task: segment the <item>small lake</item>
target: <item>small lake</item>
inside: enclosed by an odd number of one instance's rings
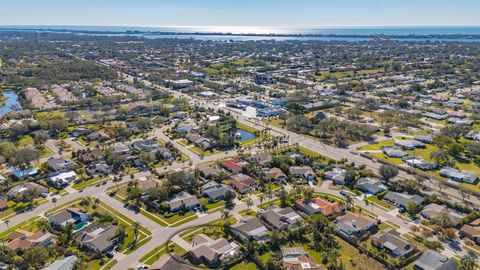
[[[250,132],[246,131],[242,129],[237,129],[236,131],[235,138],[239,141],[244,141],[254,139],[257,137],[256,135]]]
[[[3,95],[6,99],[4,103],[0,106],[0,114],[5,114],[9,113],[13,111],[18,111],[23,109],[20,103],[17,93],[13,90],[5,90],[4,92],[3,90]]]

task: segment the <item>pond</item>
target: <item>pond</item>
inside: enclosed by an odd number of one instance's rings
[[[0,114],[5,114],[9,113],[13,111],[18,111],[23,109],[20,103],[17,93],[13,90],[6,90],[2,92],[5,99],[4,103],[0,105]]]
[[[235,139],[239,141],[244,141],[254,139],[257,137],[256,135],[250,132],[246,131],[242,129],[237,129],[235,135]]]

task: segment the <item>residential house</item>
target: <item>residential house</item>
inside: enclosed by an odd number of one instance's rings
[[[439,218],[442,214],[446,213],[453,227],[458,226],[466,215],[455,211],[443,205],[435,204],[436,203],[432,203],[428,205],[424,207],[424,208],[420,213],[423,218],[431,220],[431,219],[435,219]]]
[[[11,168],[9,171],[12,176],[16,179],[21,180],[27,178],[27,177],[36,175],[38,173],[38,169],[34,168],[27,168],[23,169],[15,168]]]
[[[408,157],[403,157],[402,160],[408,165],[412,167],[421,169],[422,170],[432,170],[436,168],[437,166],[437,164],[429,162],[423,158],[419,156],[406,156]]]
[[[247,162],[243,161],[244,160],[237,158],[233,158],[235,159],[230,159],[223,162],[222,165],[225,169],[233,173],[240,173],[243,166],[247,164]]]
[[[194,208],[199,206],[199,201],[197,197],[188,193],[189,192],[181,191],[171,199],[170,198],[169,203],[170,211],[177,211],[182,209],[183,208],[190,210],[194,209]]]
[[[469,119],[461,119],[452,117],[447,120],[448,123],[452,124],[468,126],[472,126],[474,123],[474,121]]]
[[[223,199],[225,196],[227,192],[231,192],[235,197],[235,191],[230,186],[223,184],[219,184],[214,181],[211,181],[202,186],[202,194],[207,197],[211,200],[216,200]]]
[[[478,219],[473,222],[472,223],[463,225],[463,226],[459,231],[460,236],[468,238],[473,241],[478,245],[480,245],[480,219]]]
[[[233,228],[232,233],[238,237],[244,240],[249,240],[245,237],[258,241],[267,241],[268,237],[269,230],[265,227],[259,219],[255,217],[247,217],[242,219],[237,223],[231,226]]]
[[[382,148],[382,152],[387,156],[391,158],[402,158],[408,155],[407,154],[407,153],[402,150],[398,147],[391,147],[387,146]]]
[[[433,136],[429,134],[426,134],[424,135],[421,134],[419,135],[414,136],[414,140],[416,140],[426,144],[430,144],[433,143]]]
[[[313,170],[310,166],[291,166],[290,169],[290,174],[296,177],[300,177],[306,180],[311,181],[315,180],[315,174]]]
[[[397,140],[393,143],[397,146],[405,150],[413,150],[416,148],[426,147],[425,146],[425,144],[421,142],[414,140]]]
[[[257,163],[264,166],[272,162],[273,161],[273,157],[271,153],[267,152],[263,152],[256,154],[247,158],[247,161],[251,163]]]
[[[113,168],[104,161],[99,161],[101,162],[97,162],[86,167],[86,172],[90,175],[95,175],[100,174],[107,175],[111,173]]]
[[[304,221],[303,218],[290,207],[282,208],[274,205],[265,210],[259,210],[259,215],[262,220],[270,226],[275,229],[280,230],[295,229]]]
[[[91,130],[87,128],[81,127],[79,127],[70,132],[71,136],[76,138],[87,135],[87,134],[91,133]]]
[[[138,187],[144,191],[144,194],[147,194],[150,190],[158,187],[160,183],[151,176],[147,177],[142,177],[137,180],[137,183]]]
[[[68,208],[66,209],[56,213],[49,216],[48,219],[52,224],[59,227],[63,227],[67,225],[67,223],[71,223],[75,225],[76,227],[80,227],[84,225],[88,222],[89,218],[89,214],[76,208]]]
[[[86,164],[89,164],[95,161],[96,161],[100,160],[104,158],[104,155],[101,149],[95,148],[96,149],[92,149],[83,154],[79,157],[79,160]]]
[[[318,213],[323,215],[329,218],[333,218],[344,211],[343,206],[336,202],[330,202],[324,199],[318,197],[309,201],[302,199],[296,200],[296,206],[304,212],[309,215]]]
[[[288,178],[287,176],[281,169],[274,167],[265,172],[265,176],[266,178],[274,181],[285,182]]]
[[[403,257],[411,253],[415,248],[410,242],[400,236],[400,233],[399,233],[393,229],[386,229],[388,230],[381,231],[370,237],[372,245],[380,249],[385,249],[392,255],[398,257]]]
[[[76,172],[75,174],[74,170],[70,171],[58,173],[49,177],[48,178],[48,182],[53,186],[58,189],[62,189],[66,187],[70,183],[76,180],[77,178]]]
[[[175,130],[179,133],[184,134],[192,133],[193,132],[197,132],[199,129],[198,125],[192,122],[193,123],[181,123],[177,126]]]
[[[336,218],[335,223],[336,228],[338,232],[347,237],[351,239],[357,239],[364,235],[368,231],[372,229],[377,227],[377,220],[374,219],[366,215],[355,214],[351,212],[347,211],[344,215]]]
[[[178,111],[173,113],[172,112],[171,117],[174,119],[183,119],[187,118],[188,114],[188,112],[182,111]],[[176,108],[171,108],[174,109]]]
[[[40,230],[36,232],[32,232],[20,229],[17,229],[9,234],[7,241],[4,246],[9,250],[15,252],[19,250],[25,250],[33,247],[40,246],[46,247],[52,243],[55,237],[54,235],[48,232],[44,232]]]
[[[103,136],[100,132],[96,131],[95,131],[93,132],[92,132],[86,136],[87,141],[91,142],[100,140]]]
[[[113,152],[117,153],[118,154],[124,155],[129,153],[130,152],[130,148],[123,143],[121,142],[116,142],[113,146],[112,148]]]
[[[345,185],[345,172],[347,172],[343,169],[338,167],[336,167],[331,170],[332,171],[328,171],[324,174],[324,178],[327,180],[330,180],[334,182],[335,184],[340,185]]]
[[[133,142],[132,144],[133,148],[139,151],[148,152],[157,152],[160,147],[159,143],[156,141],[152,139],[141,139],[143,140],[138,140]]]
[[[423,116],[429,118],[437,120],[443,120],[447,119],[447,115],[442,115],[434,113],[426,112],[428,113],[424,113]]]
[[[291,270],[327,270],[323,265],[318,264],[314,258],[308,255],[308,254],[303,247],[282,247],[281,252],[283,264],[284,269]]]
[[[75,168],[75,164],[73,161],[63,158],[58,158],[50,157],[47,161],[47,163],[48,167],[55,171],[62,171],[71,170]]]
[[[21,196],[25,194],[32,192],[36,192],[35,193],[45,197],[48,195],[48,189],[36,183],[32,182],[26,182],[13,187],[7,192],[8,197],[12,197]]]
[[[474,130],[473,130],[469,132],[465,135],[465,138],[472,140],[480,141],[480,131]]]
[[[231,183],[232,187],[242,194],[244,194],[250,192],[250,191],[258,186],[258,181],[255,179],[247,175],[239,173],[233,176],[232,177]]]
[[[217,175],[225,171],[215,164],[207,164],[206,163],[202,164],[196,165],[196,167],[199,171],[202,176],[208,178],[213,175]]]
[[[435,251],[431,250],[426,250],[419,259],[414,262],[414,270],[457,270],[457,264],[454,258],[449,258]]]
[[[424,198],[418,195],[412,195],[401,193],[390,191],[384,196],[384,199],[397,206],[400,210],[405,210],[408,204],[413,203],[417,205],[421,205],[424,200]]]
[[[264,73],[257,73],[254,78],[254,82],[258,84],[274,84],[276,81],[273,77]]]
[[[357,187],[364,192],[375,195],[384,191],[388,190],[388,187],[381,182],[380,180],[366,177],[364,178],[360,178],[357,182]]]
[[[85,247],[95,254],[99,254],[111,250],[115,246],[118,226],[96,222],[84,227],[78,231],[74,233],[73,237],[76,242],[81,245]]]
[[[178,80],[167,80],[166,82],[168,86],[169,87],[175,90],[180,89],[186,88],[192,86],[193,86],[194,82],[187,79],[182,79]]]
[[[4,210],[8,209],[8,200],[0,196],[0,211],[4,211]]]
[[[50,264],[48,267],[41,269],[44,270],[73,270],[75,265],[75,263],[78,259],[79,258],[74,255],[70,255],[61,259],[59,259]]]
[[[195,144],[195,146],[205,149],[205,150],[210,149],[214,146],[212,144],[210,140],[210,139],[203,137],[196,133],[190,133],[185,136],[185,137],[188,141],[194,144]]]
[[[234,242],[230,242],[224,238],[219,238],[215,240],[204,234],[199,234],[192,239],[193,248],[189,251],[194,260],[199,263],[205,263],[208,265],[216,265],[226,261],[230,258],[237,256],[240,250],[240,246]]]
[[[450,167],[445,167],[440,170],[440,175],[449,179],[459,182],[463,182],[471,184],[475,183],[477,179],[477,175],[476,173],[472,171],[464,170],[460,171],[454,168]]]

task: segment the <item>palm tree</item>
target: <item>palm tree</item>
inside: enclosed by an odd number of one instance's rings
[[[137,241],[140,225],[138,222],[135,222],[132,224],[134,236],[134,244]]]
[[[231,215],[230,211],[226,210],[224,210],[222,214],[222,218],[225,220],[229,219],[232,215]]]
[[[74,226],[73,223],[69,222],[68,222],[64,228],[62,233],[61,233],[59,237],[59,242],[63,245],[61,246],[67,247],[69,246],[71,241],[73,237]]]
[[[115,183],[117,190],[118,192],[119,190],[118,182],[120,181],[120,178],[117,176],[115,176],[112,181]]]
[[[350,209],[353,205],[353,199],[350,194],[347,194],[345,197],[345,204],[347,209]]]
[[[51,225],[49,221],[46,219],[40,219],[36,221],[36,225],[42,232],[46,232],[50,230],[51,229]]]
[[[251,207],[252,205],[253,207],[253,203],[254,204],[252,199],[251,198],[247,198],[246,203],[246,204],[249,210]]]
[[[460,192],[461,198],[462,196],[463,201],[465,201],[470,198],[470,193],[467,191],[463,189],[461,189]]]
[[[100,199],[99,198],[95,198],[94,203],[95,210],[97,208],[100,203]]]
[[[258,195],[261,205],[265,199],[265,194],[261,193],[260,195],[259,193],[259,197]]]
[[[10,220],[8,219],[4,221],[7,227],[7,231],[11,230],[10,229],[9,226]]]
[[[80,206],[84,207],[86,212],[87,211],[88,211],[89,208],[91,203],[91,198],[89,197],[86,197],[82,198],[82,199],[79,204],[80,204]]]

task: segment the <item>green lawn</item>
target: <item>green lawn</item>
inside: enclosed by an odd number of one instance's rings
[[[167,250],[166,249],[166,243],[163,243],[163,244],[157,247],[150,251],[139,259],[140,262],[143,263],[147,262],[147,260],[151,260],[154,261],[146,264],[150,265],[161,257],[161,255],[165,254]],[[155,257],[152,257],[153,256]]]
[[[38,217],[33,217],[14,226],[10,226],[9,229],[6,230],[0,233],[0,238],[4,238],[10,234],[10,232],[11,232],[18,229],[24,229],[28,231],[36,231],[36,226],[35,221],[39,220],[41,218],[37,216]]]
[[[302,146],[299,146],[299,152],[304,155],[314,157],[321,157],[323,156],[319,153],[310,149],[306,148]]]
[[[241,129],[248,132],[253,133],[259,132],[260,131],[250,126],[243,123],[237,123],[237,128],[240,129]]]
[[[28,145],[33,145],[35,144],[33,139],[30,135],[26,135],[22,137],[21,137],[19,141],[18,142],[18,146],[20,147],[24,147]]]
[[[387,200],[381,200],[379,199],[375,196],[369,196],[367,199],[368,201],[386,208],[390,210],[396,209],[395,208],[395,206],[394,206],[386,201]]]
[[[337,237],[337,240],[339,244],[340,250],[341,259],[343,262],[346,270],[381,270],[385,269],[380,263],[364,254],[361,254],[358,249],[352,246],[344,240]]]
[[[260,269],[255,263],[251,262],[248,262],[244,261],[242,262],[237,264],[230,268],[227,269],[231,270],[255,270]]]
[[[87,188],[87,187],[91,187],[109,180],[109,178],[104,178],[94,177],[87,180],[83,180],[77,181],[72,185],[73,188],[77,190],[81,190]]]
[[[254,210],[250,209],[246,209],[239,211],[239,214],[242,216],[256,216],[257,213]]]
[[[280,200],[279,198],[275,198],[275,199],[261,203],[262,204],[257,205],[258,208],[266,208],[273,205],[280,205]]]
[[[168,218],[163,215],[162,214],[148,211],[142,207],[140,210],[140,214],[141,214],[159,224],[163,226],[174,226],[172,227],[178,226],[186,222],[196,219],[197,217],[195,213],[190,211],[182,215],[178,214]],[[125,199],[127,196],[127,191],[128,183],[123,183],[125,184],[119,185],[119,188],[113,187],[108,190],[116,192],[114,198],[125,204]]]
[[[34,113],[34,115],[35,119],[40,120],[45,120],[60,119],[64,119],[65,117],[65,115],[63,111],[59,110],[55,110],[51,111],[43,112],[38,112]]]
[[[78,198],[76,199],[71,201],[63,204],[61,205],[56,206],[53,208],[49,209],[46,213],[48,215],[58,212],[71,206],[76,204],[82,200],[82,198]]]
[[[384,140],[382,141],[370,144],[357,148],[357,150],[362,151],[378,151],[382,149],[382,147],[387,146],[394,146],[394,142],[391,140]]]
[[[219,211],[223,209],[225,204],[225,201],[221,200],[218,201],[213,203],[209,203],[206,207],[208,213],[211,213]]]
[[[189,142],[185,139],[181,139],[176,142],[183,146],[188,146],[189,144]]]

